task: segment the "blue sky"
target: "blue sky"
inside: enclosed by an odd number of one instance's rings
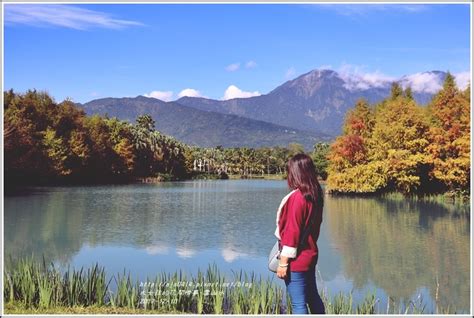
[[[266,93],[290,79],[316,68],[328,68],[373,79],[389,79],[431,70],[443,70],[466,75],[470,70],[470,8],[468,4],[446,5],[356,5],[167,5],[163,4],[119,5],[26,5],[4,4],[4,89],[12,88],[21,92],[31,88],[48,91],[59,101],[69,96],[76,102],[85,102],[96,98],[147,95],[171,101],[182,95],[201,96],[217,99],[249,96]]]

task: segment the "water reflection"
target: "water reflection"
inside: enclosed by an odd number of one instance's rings
[[[327,223],[334,243],[338,245],[342,255],[342,264],[345,276],[353,280],[354,288],[362,288],[371,282],[397,300],[407,299],[412,295],[417,294],[420,288],[427,288],[432,299],[436,299],[436,293],[438,284],[438,303],[443,306],[455,304],[459,308],[469,308],[469,283],[470,279],[469,256],[469,214],[457,214],[438,204],[396,200],[341,198],[333,198],[327,201]]]
[[[179,257],[188,258],[205,249],[219,249],[227,261],[247,255],[260,256],[266,254],[267,246],[261,242],[272,242],[273,236],[275,212],[280,199],[287,191],[284,183],[235,181],[227,182],[191,182],[125,186],[61,188],[38,189],[42,195],[20,195],[5,198],[5,225],[6,252],[22,255],[45,253],[47,259],[53,259],[68,263],[78,252],[84,244],[95,246],[113,245],[140,248],[151,254],[160,254],[167,253],[174,247]]]
[[[21,193],[5,198],[5,255],[45,255],[46,259],[65,265],[86,266],[97,261],[113,274],[128,269],[142,279],[162,271],[174,272],[178,268],[195,274],[197,268],[205,268],[214,261],[225,273],[242,269],[267,276],[266,255],[274,240],[275,213],[281,199],[288,191],[284,182],[272,181],[232,181],[205,181],[119,186],[60,188],[36,188],[33,193]],[[408,299],[421,292],[433,303],[438,285],[438,303],[443,306],[453,305],[460,310],[469,310],[469,252],[470,222],[468,213],[434,203],[368,198],[327,197],[319,244],[321,254],[318,267],[325,285],[332,293],[354,289],[361,293],[376,288],[380,297],[392,296],[397,300]]]

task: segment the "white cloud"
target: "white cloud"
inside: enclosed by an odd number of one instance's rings
[[[388,85],[396,79],[394,77],[388,76],[380,72],[381,71],[369,72],[365,71],[365,65],[360,66],[343,63],[338,70],[338,74],[345,82],[344,86],[349,90],[363,90],[371,88],[383,87]]]
[[[471,81],[471,75],[469,71],[465,72],[463,72],[455,74],[454,74],[457,86],[461,89],[463,90],[467,88],[468,85]]]
[[[186,247],[177,247],[176,250],[176,254],[181,258],[189,258],[193,257],[196,253],[196,251]]]
[[[312,7],[316,9],[319,8],[330,10],[340,15],[347,16],[366,16],[373,13],[387,12],[390,13],[416,13],[423,12],[428,10],[428,6],[421,4],[319,4]]]
[[[225,68],[226,70],[227,71],[232,72],[237,71],[240,67],[240,63],[234,63],[229,65]]]
[[[248,61],[245,65],[245,66],[247,69],[251,69],[257,67],[257,63],[255,61],[252,60]]]
[[[201,91],[190,88],[185,88],[187,89],[183,89],[178,95],[178,98],[185,97],[185,96],[190,97],[207,97],[203,95],[199,92]]]
[[[111,17],[108,13],[100,12],[69,5],[46,5],[42,4],[38,5],[30,4],[5,4],[5,24],[23,24],[33,26],[45,26],[50,25],[80,30],[84,30],[92,28],[120,29],[131,26],[142,26],[143,24],[136,21],[116,19]]]
[[[337,71],[339,75],[345,82],[344,86],[350,90],[365,90],[370,88],[389,87],[393,81],[399,82],[403,89],[404,89],[410,86],[414,93],[428,93],[433,94],[438,92],[443,87],[443,81],[439,73],[429,72],[421,72],[412,74],[397,78],[383,74],[380,71],[370,72],[365,71],[366,67],[364,64],[360,66],[343,63]],[[461,73],[454,74],[457,85],[460,89],[465,89],[470,81],[470,72],[459,72]]]
[[[226,90],[224,94],[223,100],[227,100],[237,98],[245,98],[262,95],[257,91],[251,92],[249,92],[243,91],[234,85],[230,85]]]
[[[246,255],[245,253],[241,253],[232,248],[226,247],[221,250],[221,254],[225,261],[229,263],[231,263],[239,258],[245,257]]]
[[[424,92],[433,94],[439,91],[442,87],[442,81],[440,77],[436,73],[424,72],[422,73],[417,73],[406,76],[403,77],[400,81],[401,86],[405,89],[409,85],[414,92]]]
[[[149,97],[159,99],[163,101],[171,101],[173,97],[173,92],[171,91],[153,91],[148,94],[144,94],[145,97]]]
[[[154,244],[156,245],[147,246],[145,249],[146,253],[150,255],[167,254],[168,254],[169,248],[169,247],[163,244]]]
[[[290,67],[286,72],[285,74],[285,78],[288,79],[292,79],[296,74],[296,69],[294,67]]]

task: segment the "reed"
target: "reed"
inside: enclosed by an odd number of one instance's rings
[[[47,266],[45,260],[41,263],[29,258],[25,258],[14,261],[5,262],[4,279],[4,298],[6,305],[6,311],[19,312],[66,312],[65,308],[79,308],[83,311],[97,313],[101,307],[106,312],[114,311],[131,313],[146,312],[214,314],[291,314],[291,302],[284,289],[276,284],[272,278],[257,277],[254,273],[235,272],[233,281],[227,281],[225,275],[221,274],[216,265],[210,265],[205,272],[198,270],[196,277],[188,277],[181,271],[170,273],[162,273],[141,283],[137,280],[133,280],[129,272],[118,273],[107,280],[105,269],[97,264],[85,270],[81,267],[78,271],[69,267],[62,273],[52,264]],[[352,293],[347,294],[339,293],[332,298],[323,287],[321,295],[328,314],[426,314],[426,308],[421,295],[407,304],[394,304],[390,297],[385,312],[380,311],[377,306],[379,301],[374,292],[366,295],[365,299],[358,304],[354,304]],[[437,308],[436,313],[446,314],[457,312],[449,306],[445,308]],[[112,280],[116,283],[110,286]]]
[[[327,314],[349,314],[354,313],[353,308],[353,303],[352,292],[348,295],[344,295],[342,292],[337,294],[332,300],[325,291],[321,296],[322,300],[325,305],[325,310]]]
[[[376,314],[376,305],[379,301],[380,300],[376,299],[375,292],[373,293],[368,293],[365,298],[363,302],[356,306],[356,314]]]

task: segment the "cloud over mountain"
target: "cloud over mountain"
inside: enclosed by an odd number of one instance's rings
[[[261,95],[258,91],[250,92],[244,91],[240,89],[236,86],[234,85],[230,85],[226,90],[222,99],[227,100],[237,98],[247,98]]]
[[[187,89],[183,89],[178,95],[178,98],[185,97],[204,97],[201,93],[200,91],[190,88],[185,88]]]
[[[173,98],[173,92],[171,91],[153,91],[147,94],[144,94],[145,97],[149,97],[158,99],[164,101],[171,101]]]
[[[352,91],[359,90],[366,90],[370,88],[384,87],[389,83],[395,80],[395,78],[384,74],[379,71],[371,72],[364,71],[365,67],[347,64],[343,64],[338,71],[339,76],[345,81],[345,88]]]
[[[471,80],[471,76],[470,72],[466,72],[468,71],[464,72],[461,72],[454,75],[455,77],[457,86],[461,89],[466,89],[468,85],[469,85]]]

